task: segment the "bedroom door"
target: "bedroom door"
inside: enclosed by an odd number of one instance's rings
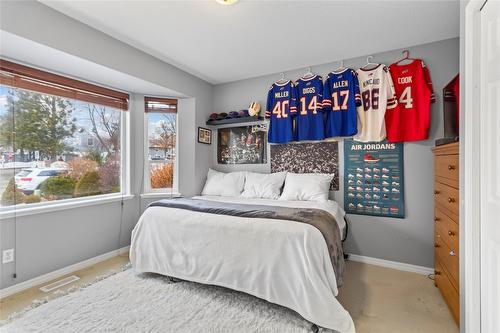
[[[480,159],[481,169],[480,173],[481,219],[481,332],[500,332],[500,320],[498,316],[500,312],[500,188],[500,55],[500,1],[488,0],[481,9],[480,17],[481,27],[481,54],[480,58],[481,74],[480,84],[481,104],[479,111],[481,132]]]

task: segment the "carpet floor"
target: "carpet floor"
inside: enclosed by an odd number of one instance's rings
[[[291,310],[267,302],[246,294],[219,287],[187,282],[171,283],[167,278],[152,274],[134,275],[133,270],[126,270],[86,287],[55,299],[34,308],[7,323],[0,329],[1,333],[42,332],[56,333],[79,332],[252,332],[310,332],[311,324]]]

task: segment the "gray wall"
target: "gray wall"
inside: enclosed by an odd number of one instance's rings
[[[30,1],[17,2],[1,1],[0,6],[0,29],[16,35],[153,83],[178,92],[187,97],[179,103],[179,156],[179,191],[186,196],[199,193],[212,158],[210,146],[197,143],[197,126],[203,125],[212,109],[213,86],[206,82],[177,68],[47,7],[38,2]],[[21,217],[0,220],[0,250],[16,247],[16,263],[0,265],[0,289],[125,246],[130,243],[130,232],[137,221],[142,207],[152,199],[144,200],[139,199],[144,161],[143,142],[144,135],[143,120],[143,95],[132,95],[130,114],[131,192],[136,195],[135,199],[124,201],[123,214],[119,203],[110,203]],[[17,272],[17,279],[12,278],[13,272]]]
[[[398,219],[350,215],[348,217],[351,227],[347,245],[348,252],[361,255],[429,267],[433,267],[434,261],[433,234],[433,162],[431,150],[435,138],[443,137],[442,104],[442,89],[459,71],[459,38],[437,42],[413,47],[409,49],[412,56],[422,58],[429,67],[438,102],[431,106],[432,120],[430,132],[430,140],[413,143],[405,143],[405,181],[406,219]],[[279,73],[226,84],[216,85],[214,89],[214,111],[219,112],[245,108],[252,101],[259,101],[264,107],[268,88],[275,81],[279,79]],[[237,166],[217,165],[216,153],[214,144],[212,163],[214,168],[222,171],[241,170],[250,170],[260,172],[270,172],[270,164]],[[401,57],[401,49],[374,55],[374,61],[389,64]],[[343,205],[343,145],[340,141],[340,191],[334,194],[334,198]],[[312,67],[313,71],[324,76],[339,65],[336,62]],[[365,63],[366,57],[344,60],[344,66],[358,68]],[[305,68],[285,73],[287,78],[295,79],[304,74]]]

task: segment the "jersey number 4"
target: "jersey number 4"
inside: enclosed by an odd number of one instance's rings
[[[317,101],[317,96],[313,96],[309,104],[306,109],[306,96],[304,96],[300,98],[301,109],[300,114],[301,115],[306,115],[308,114],[308,110],[312,110],[313,115],[314,114],[317,114],[317,110],[318,106]]]
[[[413,108],[413,101],[411,91],[411,86],[407,86],[403,91],[399,99],[399,103],[404,105],[406,109],[410,109]]]
[[[289,101],[287,100],[283,100],[285,101],[278,101],[275,105],[271,113],[276,115],[276,118],[287,118],[288,116],[288,114],[286,112],[287,106],[289,105]]]

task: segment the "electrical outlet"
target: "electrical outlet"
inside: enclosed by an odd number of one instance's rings
[[[14,261],[14,249],[12,248],[13,249],[8,249],[3,251],[2,254],[2,263],[4,264],[9,263]]]

